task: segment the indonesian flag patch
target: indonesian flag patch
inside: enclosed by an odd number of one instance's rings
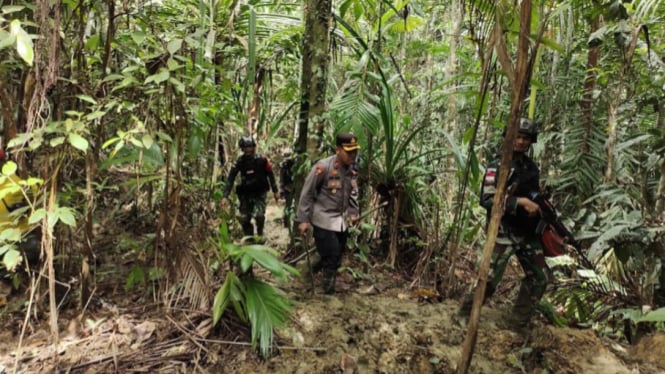
[[[488,168],[485,174],[484,183],[485,186],[495,185],[496,179],[496,168]]]

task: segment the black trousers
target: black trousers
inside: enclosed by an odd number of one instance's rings
[[[348,231],[340,232],[332,231],[313,226],[313,237],[314,237],[317,250],[321,258],[320,268],[324,270],[337,270],[341,265],[342,255],[345,248],[348,235]]]

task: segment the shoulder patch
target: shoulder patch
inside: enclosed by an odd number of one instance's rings
[[[486,171],[484,181],[484,185],[487,186],[491,185],[495,185],[496,181],[496,168],[488,168]]]
[[[265,169],[267,172],[271,172],[272,170],[272,165],[269,159],[267,159],[269,158],[264,156],[263,158],[265,161]]]
[[[322,166],[317,164],[315,167],[316,171],[316,175],[320,175],[324,173],[325,171],[325,167]]]

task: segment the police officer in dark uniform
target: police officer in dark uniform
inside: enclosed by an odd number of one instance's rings
[[[536,230],[540,217],[540,207],[529,198],[530,194],[539,191],[539,168],[527,154],[531,145],[537,141],[537,124],[533,121],[522,117],[519,126],[519,131],[513,145],[513,157],[507,184],[507,196],[504,214],[502,218],[492,258],[490,273],[485,296],[485,300],[492,296],[501,280],[511,255],[516,255],[525,274],[521,284],[518,296],[513,306],[513,311],[507,319],[512,327],[521,328],[527,325],[546,289],[549,271],[547,267],[541,242]],[[500,155],[487,167],[483,180],[480,203],[487,211],[487,220],[490,217],[497,186]],[[460,315],[468,315],[472,305],[473,295],[468,295],[460,311]]]
[[[348,227],[355,224],[359,218],[357,172],[353,166],[356,160],[360,146],[355,135],[351,133],[339,133],[336,138],[336,154],[328,157],[317,162],[307,176],[300,196],[296,218],[300,235],[304,235],[313,226],[313,235],[318,253],[321,259],[314,267],[323,270],[323,289],[326,294],[333,294],[335,290],[336,273],[341,265],[342,255],[348,236]]]
[[[253,217],[256,224],[256,235],[263,236],[265,222],[266,194],[271,188],[276,202],[279,198],[279,192],[271,164],[267,157],[256,153],[256,141],[251,136],[243,136],[239,141],[239,146],[243,153],[235,162],[229,174],[223,193],[222,208],[228,206],[228,198],[234,185],[237,174],[241,174],[241,183],[235,188],[240,204],[239,210],[240,216],[240,222],[245,236],[254,236],[254,227],[251,221]]]

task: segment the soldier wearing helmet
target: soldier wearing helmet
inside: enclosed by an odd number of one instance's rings
[[[240,216],[240,222],[245,236],[254,236],[254,226],[252,222],[252,217],[256,224],[256,235],[262,238],[265,224],[266,198],[267,193],[271,188],[276,202],[279,198],[279,192],[271,164],[268,158],[256,152],[256,141],[250,136],[242,136],[239,141],[239,146],[243,153],[235,162],[228,176],[223,193],[222,208],[228,206],[228,198],[235,183],[236,176],[240,173],[241,181],[236,190],[240,204],[239,210]]]
[[[529,322],[537,304],[543,295],[547,286],[549,270],[546,265],[542,245],[536,231],[539,220],[540,210],[539,205],[529,199],[530,193],[539,191],[539,169],[535,163],[528,155],[531,145],[537,141],[537,125],[533,120],[521,118],[518,133],[513,143],[513,158],[507,183],[508,189],[504,212],[492,258],[490,274],[485,295],[485,300],[492,296],[499,284],[511,256],[516,254],[525,275],[508,321],[509,327],[524,328]],[[486,169],[482,184],[480,204],[487,210],[487,222],[490,217],[497,186],[500,154]],[[459,312],[460,315],[468,315],[472,305],[473,295],[468,295]]]

